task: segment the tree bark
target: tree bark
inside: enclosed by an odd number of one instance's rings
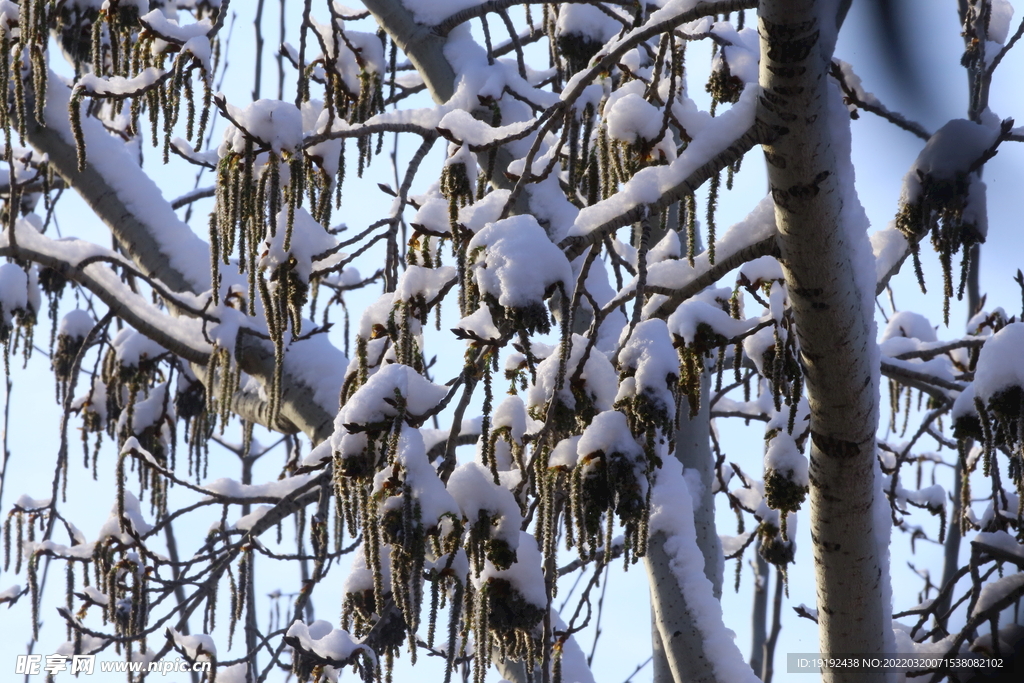
[[[837,2],[824,0],[767,0],[759,9],[761,45],[759,118],[776,130],[778,137],[764,147],[771,190],[775,202],[781,258],[796,323],[811,419],[810,478],[811,532],[816,570],[821,652],[883,654],[892,638],[888,583],[887,534],[875,503],[881,489],[876,479],[875,440],[878,416],[878,355],[871,304],[875,273],[864,274],[864,250],[871,255],[863,225],[856,224],[863,215],[852,189],[852,169],[849,162],[848,121],[838,121],[846,109],[830,109],[830,98],[838,97],[827,76],[837,34]],[[886,680],[884,672],[824,671],[826,682]]]

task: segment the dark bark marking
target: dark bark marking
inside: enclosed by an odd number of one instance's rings
[[[800,77],[807,71],[806,67],[798,66],[787,66],[781,65],[769,64],[765,67],[779,78],[788,79],[794,79]]]
[[[773,36],[769,41],[767,55],[771,61],[786,64],[793,64],[805,61],[818,42],[820,32],[816,30],[811,34],[784,40],[778,35]]]
[[[771,165],[781,169],[785,169],[787,164],[785,157],[782,155],[765,150],[764,155],[767,163],[771,164]]]
[[[803,93],[805,89],[803,86],[775,86],[773,89],[774,92],[784,96],[797,96]]]
[[[841,543],[831,543],[819,537],[812,532],[812,541],[815,546],[820,547],[826,551],[831,552],[837,552],[841,550]]]
[[[760,21],[761,23],[762,34],[767,40],[772,37],[783,40],[792,39],[811,30],[815,24],[813,18],[802,22],[784,23],[786,24],[772,22],[762,17]]]
[[[825,456],[845,460],[851,459],[860,455],[861,451],[861,444],[854,442],[837,439],[818,432],[812,429],[811,432],[811,438],[815,447]]]

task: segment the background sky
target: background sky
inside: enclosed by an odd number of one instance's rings
[[[954,0],[908,0],[900,16],[910,42],[908,52],[922,79],[916,95],[892,74],[909,66],[887,64],[864,2],[855,2],[841,34],[836,56],[851,64],[882,102],[934,131],[948,119],[966,116],[966,76],[958,64],[962,50]],[[25,370],[12,358],[13,389],[7,435],[11,455],[0,504],[5,512],[21,493],[38,498],[48,497],[59,443],[59,412],[46,359],[38,353]],[[1024,213],[1024,195],[1019,188],[1024,172],[1019,146],[1008,142],[987,167],[990,231],[982,258],[982,291],[1011,314],[1019,312],[1020,295],[1012,278],[1020,264],[1020,218]],[[595,678],[601,683],[623,682],[650,653],[648,588],[642,564],[624,573],[616,562],[608,579],[594,662]],[[923,145],[919,139],[865,112],[853,125],[853,152],[858,190],[875,230],[885,227],[896,213],[902,177]],[[776,680],[790,680],[785,671],[785,652],[812,652],[818,650],[815,624],[794,616],[791,606],[816,603],[805,510],[798,524],[796,565],[790,569],[789,597],[784,601],[783,631],[776,652]],[[105,446],[96,483],[81,465],[76,418],[71,420],[70,506],[75,524],[93,538],[114,503],[113,448]],[[231,7],[236,16],[226,55],[232,68],[222,87],[234,104],[249,102],[255,54],[251,18],[256,2],[235,2]],[[385,156],[380,156],[364,179],[346,179],[346,203],[334,218],[359,229],[381,216],[378,212],[388,205],[375,184],[393,181],[394,172]],[[908,562],[941,574],[941,547],[919,542],[916,554],[910,554],[908,542],[895,531],[891,566],[896,611],[917,604],[921,581],[908,569]],[[724,227],[742,219],[767,190],[760,152],[749,153],[733,190],[722,194],[718,224]],[[937,325],[942,318],[937,258],[926,248],[923,256],[931,294],[921,295],[910,266],[893,280],[897,308],[921,311]],[[727,626],[735,630],[740,650],[749,657],[751,588],[754,576],[744,565],[740,592],[732,592],[735,562],[726,563],[723,603]],[[719,422],[719,437],[727,458],[753,473],[759,472],[763,448],[762,428],[737,429],[741,422]],[[25,651],[30,621],[27,598],[8,610],[0,605],[0,672],[13,670],[15,655]],[[992,109],[1002,118],[1024,113],[1017,85],[1024,66],[1019,47],[1001,65],[992,87]],[[75,196],[64,197],[58,217],[61,233],[109,243],[109,234]],[[271,591],[294,592],[299,584],[296,568],[264,561],[257,564],[259,613],[262,620],[272,608]],[[53,607],[63,602],[63,564],[49,575],[49,591],[41,613],[46,624],[36,652],[51,653],[66,637]],[[153,175],[169,200],[193,188],[195,179],[192,169],[176,161],[164,170],[154,149],[146,148],[145,170]],[[338,624],[343,569],[335,569],[317,590],[316,616]],[[182,554],[189,554],[219,515],[213,511],[192,516],[187,526],[177,528]],[[690,94],[706,107],[702,96],[708,61],[691,49],[687,64]],[[456,375],[461,354],[428,343],[428,352],[440,355],[434,378],[442,382]],[[211,451],[210,478],[240,475],[236,458],[215,446]],[[256,482],[275,479],[285,458],[280,448],[259,460],[253,477]],[[263,95],[276,93],[275,37],[266,35]],[[438,668],[422,661],[414,675],[400,667],[395,680],[432,679]],[[966,307],[954,305],[951,330],[939,329],[939,339],[961,335]],[[735,518],[719,496],[719,533],[736,534]],[[921,510],[907,520],[937,534],[937,523]],[[414,191],[423,191],[438,163],[428,160]],[[276,32],[276,3],[267,2],[267,26],[270,33]],[[0,573],[0,590],[26,579],[12,573]],[[398,168],[413,150],[414,141],[400,141]],[[585,653],[591,651],[595,627],[578,636]],[[41,319],[36,343],[45,346],[49,325]],[[286,100],[294,90],[294,71],[287,66]],[[195,204],[195,215],[206,216],[212,200]],[[633,680],[650,681],[651,669],[647,665]],[[572,593],[564,580],[556,605]],[[356,320],[362,302],[355,297],[349,302]],[[360,267],[364,275],[374,271],[379,261]],[[268,445],[277,438],[264,432],[257,437]],[[238,645],[230,654],[220,653],[221,658],[239,656]],[[177,501],[188,500],[188,495],[176,490]],[[344,345],[336,327],[335,344]],[[208,173],[199,185],[212,183]]]

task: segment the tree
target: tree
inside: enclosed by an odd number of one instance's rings
[[[991,673],[968,657],[1011,655],[1021,627],[999,619],[1021,600],[1024,372],[1017,354],[1024,323],[981,302],[976,267],[987,228],[984,168],[1002,144],[1024,136],[987,107],[992,75],[1024,30],[1009,35],[1012,7],[1004,0],[961,2],[971,111],[932,133],[884,107],[833,53],[847,7],[823,0],[671,0],[658,4],[588,2],[547,4],[364,0],[365,12],[330,3],[282,4],[277,99],[263,99],[262,51],[248,103],[217,92],[227,66],[220,47],[231,30],[227,0],[2,3],[5,178],[0,296],[5,362],[21,351],[28,365],[45,292],[52,326],[49,359],[63,412],[56,469],[47,498],[19,497],[5,518],[5,568],[26,578],[0,595],[2,602],[30,604],[33,643],[38,639],[48,573],[66,570],[62,652],[158,661],[175,650],[189,662],[210,662],[220,681],[265,680],[285,669],[301,680],[333,680],[348,666],[367,679],[389,677],[398,654],[442,659],[446,683],[459,667],[481,682],[493,663],[509,681],[592,681],[589,661],[574,636],[591,621],[595,590],[611,563],[644,563],[651,587],[653,674],[657,682],[770,680],[797,510],[808,508],[818,595],[816,608],[797,611],[818,623],[822,653],[964,657],[908,667],[935,680]],[[926,141],[906,176],[894,224],[871,235],[852,180],[850,121],[862,111],[883,117]],[[874,302],[909,258],[924,286],[920,242],[928,236],[939,254],[947,326],[950,299],[969,295],[967,335],[942,342],[920,314],[895,311],[879,335]],[[937,516],[948,556],[941,581],[895,623],[889,577],[890,527],[929,536],[907,522],[911,505]],[[751,669],[725,627],[721,605],[724,561],[751,553],[761,582],[777,571],[772,633],[762,591]],[[71,429],[80,424],[87,468],[111,471],[110,518],[94,537],[75,527]],[[383,153],[385,140],[414,140],[417,150],[379,188],[384,200],[364,227],[334,223],[364,199],[345,192]],[[766,158],[770,193],[725,234],[716,234],[717,200],[757,146]],[[764,426],[763,470],[733,463],[719,448],[715,425],[727,419]],[[68,191],[79,195],[110,231],[113,246],[53,236]],[[275,561],[298,567],[283,619],[258,616],[256,579]],[[690,44],[711,44],[710,108],[702,111],[691,96],[686,57]],[[277,481],[254,482],[258,429],[280,433],[286,461]],[[174,168],[197,166],[196,191],[167,202],[147,142]],[[313,620],[314,596],[344,581],[341,623]],[[892,680],[907,670],[825,668],[826,681]],[[236,453],[241,469],[236,478],[209,478],[211,443]],[[585,588],[560,612],[554,597],[573,572],[586,574]],[[715,498],[739,518],[739,536],[720,536]],[[435,347],[463,353],[453,377],[440,376]],[[206,535],[182,532],[211,509],[221,513]],[[889,425],[880,425],[882,376],[890,386]],[[921,486],[923,472],[946,474],[950,486]],[[265,2],[257,0],[257,44],[262,50]],[[961,566],[960,539],[970,537],[969,561]],[[917,484],[900,472],[917,463]]]

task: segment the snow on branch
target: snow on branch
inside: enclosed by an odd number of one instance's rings
[[[126,284],[104,262],[110,263],[138,275],[131,264],[125,263],[123,258],[103,248],[78,240],[52,240],[39,233],[26,220],[18,221],[16,232],[17,244],[9,244],[9,230],[0,235],[0,256],[25,259],[53,269],[65,277],[81,284],[92,292],[123,320],[165,348],[190,361],[202,364],[207,363],[212,346],[203,336],[202,327],[203,323],[200,319],[175,318],[155,308]],[[191,307],[191,302],[182,301],[164,290],[167,302],[198,315],[205,315]],[[163,290],[158,281],[151,284],[159,291]]]
[[[602,240],[616,229],[637,222],[645,213],[659,211],[693,193],[707,180],[742,157],[751,149],[770,140],[772,135],[768,128],[753,118],[756,89],[750,89],[735,107],[714,120],[670,165],[644,169],[631,178],[620,191],[608,199],[580,211],[568,237],[562,240],[559,245],[571,260],[583,253],[587,247]]]
[[[124,145],[106,132],[98,121],[87,117],[80,122],[85,144],[94,152],[86,172],[78,171],[74,137],[68,117],[69,90],[55,74],[48,78],[44,127],[30,121],[27,132],[28,143],[48,156],[51,165],[107,225],[143,274],[167,287],[171,292],[199,294],[210,290],[210,248],[177,216],[156,185],[138,166]],[[286,420],[318,442],[330,435],[337,397],[341,378],[325,384],[323,378],[337,375],[337,369],[324,373],[322,368],[343,368],[347,363],[341,353],[321,335],[310,339],[318,347],[300,360],[296,354],[289,354],[282,377],[282,412]],[[275,354],[270,345],[249,335],[240,340],[239,366],[247,373],[261,379],[269,387],[274,376]]]

